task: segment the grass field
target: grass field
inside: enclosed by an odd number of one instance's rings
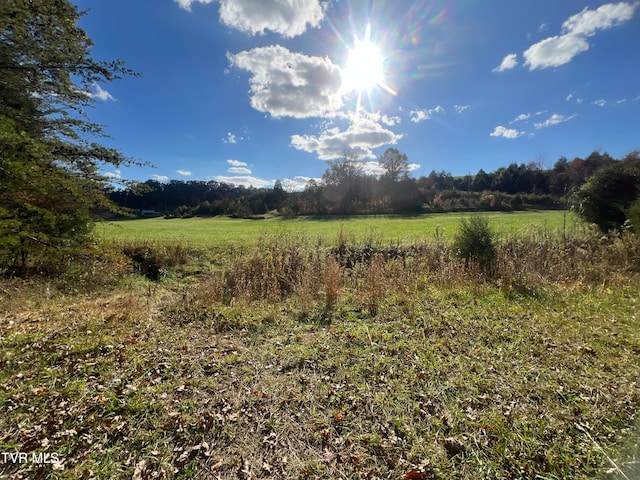
[[[0,456],[0,479],[391,479],[395,480],[568,479],[626,480],[640,478],[640,238],[629,234],[602,236],[569,220],[569,239],[562,238],[562,211],[491,215],[498,238],[496,267],[488,274],[455,254],[449,243],[461,215],[406,217],[363,217],[327,220],[300,219],[234,220],[226,218],[174,220],[133,220],[98,226],[98,236],[109,240],[58,279],[0,279],[0,452],[28,455],[23,463]],[[142,261],[161,263],[164,275],[157,282],[134,273],[134,251]]]
[[[260,220],[234,219],[226,217],[175,219],[158,218],[125,220],[97,224],[96,233],[98,238],[119,241],[152,241],[160,243],[186,243],[192,245],[221,247],[231,244],[255,244],[261,234],[300,233],[315,239],[319,237],[329,241],[337,239],[340,230],[361,240],[373,234],[385,241],[409,243],[425,240],[445,239],[451,236],[458,226],[460,219],[469,214],[457,213],[409,216],[368,216],[334,217],[302,217],[290,219],[275,217]],[[528,229],[552,230],[559,231],[563,229],[564,215],[562,211],[529,211],[525,212],[510,212],[482,213],[490,219],[493,228],[499,233],[511,233]],[[568,213],[566,226],[569,233],[578,229],[582,224],[574,214]]]

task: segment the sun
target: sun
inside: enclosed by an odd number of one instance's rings
[[[375,87],[384,84],[384,58],[379,47],[370,40],[370,26],[367,26],[365,37],[361,40],[356,38],[353,47],[349,50],[347,59],[344,67],[341,72],[342,78],[342,90],[346,92],[354,90],[358,92],[369,91]]]

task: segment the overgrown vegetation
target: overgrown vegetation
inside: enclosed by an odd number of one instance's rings
[[[87,255],[73,281],[71,272],[65,282],[4,280],[0,286],[0,409],[0,452],[57,453],[55,464],[7,463],[0,465],[0,474],[12,478],[427,478],[624,478],[620,471],[630,475],[638,454],[633,436],[640,399],[640,327],[637,313],[640,300],[640,240],[630,233],[603,235],[590,229],[565,238],[547,230],[533,230],[526,234],[494,236],[496,258],[491,275],[459,256],[452,245],[437,239],[406,244],[390,243],[373,234],[359,239],[344,230],[332,241],[300,234],[265,234],[252,246],[230,248],[223,257],[205,250],[149,243],[117,245]],[[141,276],[136,255],[165,273],[155,282]]]

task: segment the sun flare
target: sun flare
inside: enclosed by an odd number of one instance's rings
[[[360,40],[356,38],[354,44],[353,48],[349,50],[346,63],[342,71],[343,91],[350,91],[354,90],[358,92],[369,91],[377,85],[382,85],[384,80],[384,58],[378,46],[370,40],[370,27],[368,25],[364,39]]]

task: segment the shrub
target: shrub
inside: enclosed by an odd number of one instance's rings
[[[495,235],[490,226],[487,218],[479,215],[473,215],[461,220],[459,229],[454,238],[453,248],[459,257],[465,260],[467,267],[473,264],[477,264],[485,274],[489,274],[493,273],[497,257],[497,251],[495,243]]]

